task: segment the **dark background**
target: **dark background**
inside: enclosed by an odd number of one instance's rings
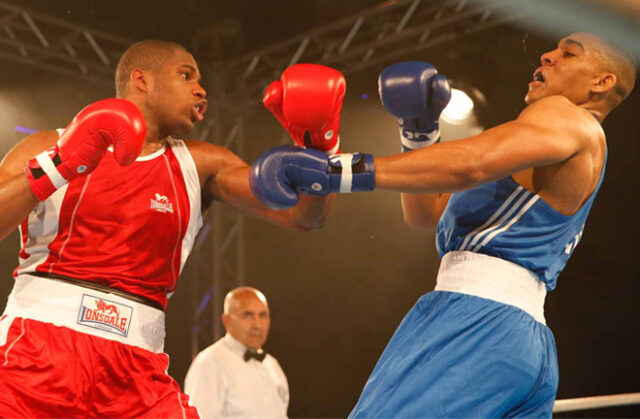
[[[306,233],[291,232],[253,218],[246,221],[246,283],[264,291],[272,309],[272,330],[266,349],[277,357],[288,377],[291,389],[291,417],[344,417],[350,412],[368,375],[400,320],[420,296],[433,288],[439,260],[434,247],[434,232],[415,230],[403,225],[398,193],[379,192],[340,196],[323,230]],[[596,200],[581,243],[560,279],[558,288],[547,296],[546,316],[557,342],[561,375],[558,399],[640,391],[638,346],[640,342],[640,286],[638,282],[638,156],[640,94],[638,90],[604,122],[610,150],[605,181]],[[244,29],[244,47],[247,51],[299,34],[378,3],[364,0],[265,1],[261,0],[209,1],[194,0],[153,2],[45,1],[12,2],[36,11],[135,40],[157,38],[177,41],[189,47],[200,29],[223,17],[240,18]],[[480,110],[479,121],[486,127],[514,118],[522,109],[524,92],[540,53],[553,47],[557,40],[545,38],[520,23],[497,27],[454,44],[446,44],[405,58],[431,61],[451,79],[472,85],[486,94],[488,107]],[[42,129],[65,126],[77,111],[91,101],[114,95],[112,88],[2,60],[0,64],[0,154],[4,155],[22,136],[12,128],[16,125]],[[342,149],[384,155],[398,152],[397,127],[378,102],[376,79],[384,65],[350,75],[341,124]],[[185,274],[168,310],[166,351],[171,355],[170,372],[181,384],[191,359],[189,322],[196,302],[189,290],[193,278]],[[246,124],[244,160],[250,161],[281,140],[282,130],[266,111],[257,107]],[[0,308],[12,287],[11,271],[17,265],[18,235],[14,233],[0,244]],[[640,417],[638,406],[566,413],[560,417]],[[450,139],[453,135],[445,131],[443,136]]]

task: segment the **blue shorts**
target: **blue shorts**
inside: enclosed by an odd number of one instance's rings
[[[364,388],[359,400],[349,417],[408,418],[535,417],[550,418],[558,384],[558,366],[554,338],[549,328],[518,308],[483,298],[451,292],[435,291],[422,296],[403,320],[378,361]]]

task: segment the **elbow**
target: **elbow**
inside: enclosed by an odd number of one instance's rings
[[[453,188],[452,192],[465,190],[473,188],[485,183],[492,179],[491,173],[488,172],[482,162],[474,162],[455,174],[456,181],[455,182],[456,186]]]
[[[503,173],[501,169],[504,165],[498,157],[496,152],[478,149],[470,152],[465,161],[465,166],[458,174],[461,180],[461,190],[470,189],[491,181],[499,179]]]
[[[475,167],[465,175],[465,189],[469,189],[480,185],[485,183],[489,181],[490,177],[487,172],[478,167]]]

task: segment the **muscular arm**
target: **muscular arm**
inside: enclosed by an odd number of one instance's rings
[[[266,207],[256,199],[249,187],[249,165],[224,168],[216,177],[216,182],[212,183],[212,187],[217,199],[221,199],[246,214],[265,219],[279,225],[298,230],[307,230],[321,227],[333,204],[334,196],[320,197],[307,195],[300,197],[300,201],[296,206],[284,211],[272,210]]]
[[[490,181],[496,180],[523,169],[565,161],[585,149],[594,135],[595,120],[584,111],[562,97],[549,97],[540,100],[526,108],[516,120],[498,126],[473,137],[449,143],[443,143],[412,152],[375,159],[376,187],[404,192],[421,193],[446,193],[468,189]]]
[[[245,214],[268,220],[278,225],[298,230],[308,230],[322,227],[325,219],[332,208],[335,196],[320,197],[307,195],[301,196],[298,204],[294,207],[287,210],[272,210],[263,205],[252,193],[249,184],[249,173],[250,167],[236,155],[227,149],[202,142],[190,141],[188,145],[196,163],[201,179],[205,180],[203,187],[203,193],[208,195],[209,199],[216,199],[227,203]]]
[[[0,164],[0,206],[3,210],[3,215],[0,219],[0,240],[6,238],[27,216],[33,209],[39,201],[34,195],[24,172],[24,167],[29,159],[46,149],[54,145],[58,138],[58,134],[54,131],[43,131],[28,136],[15,146],[4,158]]]

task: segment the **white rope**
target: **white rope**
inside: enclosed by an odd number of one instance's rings
[[[623,394],[587,397],[559,400],[556,400],[553,408],[553,412],[560,412],[591,409],[615,406],[619,406],[635,404],[640,404],[640,393],[627,393]]]

